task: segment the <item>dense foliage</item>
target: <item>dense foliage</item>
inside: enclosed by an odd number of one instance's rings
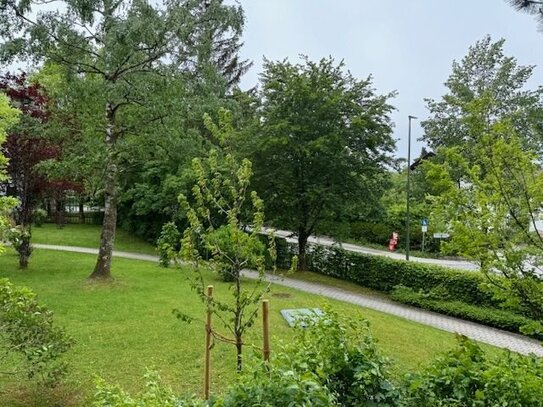
[[[455,406],[478,407],[510,406],[517,407],[534,407],[543,405],[543,364],[541,358],[520,356],[508,352],[504,352],[495,357],[489,357],[474,343],[461,336],[456,348],[439,357],[428,367],[420,373],[409,377],[401,405],[413,407],[451,407]]]
[[[208,405],[218,407],[241,407],[260,406],[277,407],[300,406],[350,406],[354,407],[372,405],[385,407],[397,405],[398,392],[390,380],[389,363],[379,352],[365,321],[346,321],[328,309],[326,316],[322,318],[303,320],[296,329],[294,339],[280,348],[269,363],[261,361],[255,356],[238,376],[236,382],[225,390],[223,395],[210,400],[208,404],[202,402],[196,405]],[[95,396],[94,407],[113,407],[128,406],[157,407],[194,405],[194,398],[176,398],[170,389],[166,389],[157,384],[156,378],[148,382],[148,391],[139,400],[139,405],[126,393],[114,386],[108,386],[102,381]]]
[[[24,372],[28,378],[38,378],[42,383],[56,385],[66,371],[66,365],[61,356],[72,347],[73,340],[61,329],[54,325],[52,312],[38,303],[33,292],[26,288],[13,286],[7,279],[0,279],[0,286],[0,347],[2,351],[0,362],[8,370],[1,373],[15,374]]]
[[[396,390],[391,382],[387,359],[382,356],[378,350],[365,321],[346,321],[328,309],[325,316],[313,322],[311,317],[299,320],[295,338],[278,352],[269,365],[258,362],[240,376],[237,384],[231,386],[217,406],[250,406],[254,405],[281,406],[298,405],[361,406],[372,405],[387,406],[394,405],[397,395]]]
[[[8,180],[8,177],[6,168],[8,161],[5,156],[3,148],[1,147],[7,136],[7,130],[18,121],[19,111],[11,107],[7,98],[5,95],[0,95],[0,178],[0,185]],[[5,230],[11,226],[10,219],[10,213],[12,209],[17,203],[16,198],[3,196],[0,193],[0,236],[2,236]],[[0,252],[2,251],[3,247],[0,240]]]
[[[71,184],[58,179],[53,183],[39,166],[49,160],[59,159],[61,152],[61,145],[47,137],[46,126],[49,117],[48,106],[48,98],[45,92],[39,84],[29,80],[25,73],[17,75],[6,74],[0,78],[0,90],[9,98],[12,105],[20,109],[22,113],[20,122],[11,128],[7,138],[3,145],[6,156],[9,160],[8,169],[9,181],[5,185],[7,194],[17,198],[19,203],[13,213],[14,221],[17,227],[10,232],[17,237],[11,241],[16,242],[14,246],[19,254],[20,268],[27,268],[31,250],[31,227],[38,204],[45,196],[52,196],[56,193],[63,194],[66,189],[77,188]]]
[[[392,137],[392,125],[389,115],[393,108],[388,101],[394,94],[378,95],[372,85],[372,79],[359,80],[344,70],[343,63],[336,64],[331,58],[313,62],[306,58],[301,63],[293,64],[287,61],[278,62],[266,61],[262,78],[262,89],[260,93],[259,125],[249,141],[252,145],[252,158],[255,168],[255,183],[257,190],[266,203],[267,216],[279,226],[296,232],[299,240],[299,269],[306,269],[305,253],[308,236],[322,228],[324,222],[347,222],[367,216],[378,201],[386,184],[384,176],[386,165],[391,163],[394,144]]]
[[[182,100],[188,94],[201,94],[206,85],[223,82],[234,83],[248,66],[238,58],[239,38],[243,24],[243,11],[239,5],[227,5],[221,0],[200,1],[190,0],[179,0],[156,4],[138,0],[128,1],[82,1],[66,0],[53,9],[41,1],[7,2],[0,12],[0,28],[3,34],[0,55],[4,62],[10,62],[19,57],[30,59],[36,63],[49,62],[59,66],[62,79],[70,84],[66,106],[74,112],[87,137],[91,139],[101,138],[103,153],[100,157],[103,171],[104,218],[99,254],[91,278],[109,279],[117,215],[120,176],[123,165],[122,144],[132,141],[132,145],[137,145],[134,139],[160,137],[162,124],[169,118],[183,117]],[[178,120],[169,120],[170,128],[180,125]]]
[[[534,233],[538,228],[539,208],[543,200],[542,190],[543,176],[535,155],[521,148],[521,142],[508,122],[498,122],[485,132],[481,142],[475,149],[480,157],[472,167],[460,150],[451,148],[444,153],[448,160],[443,165],[431,164],[431,170],[440,183],[448,186],[440,196],[434,197],[435,207],[433,214],[435,218],[447,219],[452,238],[446,246],[464,256],[478,262],[494,288],[496,294],[506,305],[522,310],[535,319],[543,321],[543,310],[540,299],[543,295],[543,284],[539,268],[543,260],[543,240],[540,233]],[[452,174],[461,168],[464,173],[461,179],[466,187],[458,188]],[[476,114],[471,123],[478,122]]]

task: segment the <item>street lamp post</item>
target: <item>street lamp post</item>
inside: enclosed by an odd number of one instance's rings
[[[411,119],[417,119],[417,117],[410,115],[408,117],[409,121],[408,132],[408,146],[407,169],[407,185],[406,192],[407,196],[406,209],[406,260],[409,261],[410,247],[410,166],[411,144]]]

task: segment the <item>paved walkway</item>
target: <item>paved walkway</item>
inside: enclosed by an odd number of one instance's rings
[[[497,329],[424,310],[395,302],[385,299],[354,293],[320,284],[302,281],[291,278],[283,278],[276,276],[266,276],[267,280],[277,284],[300,290],[306,292],[372,309],[447,331],[459,333],[475,340],[524,354],[533,353],[543,358],[543,347],[540,341]],[[97,249],[68,246],[61,246],[41,244],[32,244],[36,248],[76,252],[80,253],[97,254]],[[114,256],[132,259],[157,262],[159,258],[156,256],[118,251],[114,251]],[[244,275],[249,278],[257,278],[256,271],[245,270]]]

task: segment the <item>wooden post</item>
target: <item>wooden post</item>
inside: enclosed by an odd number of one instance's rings
[[[210,370],[211,366],[210,353],[211,349],[212,329],[212,313],[210,304],[213,294],[213,286],[209,285],[207,288],[208,305],[206,325],[205,326],[205,355],[204,378],[204,399],[209,401],[210,389],[211,374]]]
[[[262,301],[263,313],[263,355],[264,361],[269,362],[270,356],[269,332],[269,301],[266,299]]]

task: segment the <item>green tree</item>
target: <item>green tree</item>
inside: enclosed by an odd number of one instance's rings
[[[472,147],[477,143],[481,134],[472,132],[465,119],[470,115],[469,108],[473,102],[485,97],[490,102],[484,104],[485,110],[480,113],[487,125],[506,118],[511,121],[526,147],[532,148],[543,153],[543,129],[541,125],[543,117],[543,87],[536,90],[526,90],[525,85],[532,75],[535,67],[518,65],[516,59],[505,55],[503,49],[505,40],[494,41],[488,36],[471,46],[466,56],[459,62],[453,62],[452,72],[445,84],[447,92],[440,100],[426,99],[430,117],[421,123],[425,133],[423,138],[433,150],[439,147],[462,146],[465,155],[474,158]]]
[[[0,50],[3,61],[12,61],[15,57],[30,58],[36,62],[48,61],[62,66],[84,115],[86,132],[103,137],[104,149],[104,219],[98,258],[91,278],[110,278],[111,259],[117,218],[118,178],[120,170],[119,153],[120,140],[142,133],[146,127],[173,113],[173,104],[180,99],[184,92],[182,76],[196,76],[195,84],[213,77],[218,68],[231,73],[240,66],[235,63],[235,50],[228,54],[223,45],[229,41],[236,42],[243,25],[243,14],[240,7],[225,5],[222,0],[199,1],[195,0],[175,0],[157,6],[142,0],[122,1],[103,0],[95,1],[62,0],[54,10],[42,1],[23,0],[5,3],[0,13],[0,27],[4,39]],[[217,58],[223,66],[216,67]]]
[[[301,64],[292,64],[287,61],[277,62],[265,61],[262,77],[260,127],[257,133],[253,151],[257,189],[266,203],[266,211],[278,226],[294,230],[298,234],[299,254],[299,269],[306,269],[306,249],[308,237],[322,225],[323,221],[345,219],[351,216],[363,217],[379,199],[383,189],[382,178],[386,165],[390,163],[394,144],[389,114],[393,108],[387,101],[395,94],[378,95],[372,87],[371,77],[361,80],[354,78],[349,72],[345,72],[343,63],[336,64],[331,58],[312,63],[306,57]]]
[[[484,113],[486,108],[481,100],[469,107],[472,114],[466,118],[466,126],[480,134],[478,143],[474,145],[473,156],[478,158],[474,163],[466,157],[461,147],[452,147],[439,152],[445,158],[444,163],[427,163],[429,177],[440,185],[442,193],[433,197],[434,209],[432,216],[437,221],[448,225],[452,238],[444,247],[477,262],[488,278],[489,286],[506,307],[511,307],[543,323],[543,282],[541,278],[543,259],[543,232],[538,223],[543,205],[543,174],[537,153],[526,149],[516,131],[514,123],[509,120],[500,120],[487,127]],[[503,275],[505,280],[494,279],[494,275]],[[456,178],[458,173],[462,174],[461,179]]]
[[[238,372],[242,369],[243,336],[248,328],[252,326],[257,315],[261,298],[269,289],[269,283],[265,281],[264,276],[267,255],[270,259],[275,272],[275,238],[270,234],[267,250],[260,237],[264,221],[263,202],[254,191],[248,190],[252,173],[251,161],[245,159],[240,162],[228,149],[228,140],[235,136],[230,112],[224,109],[220,112],[218,125],[214,124],[208,115],[205,119],[206,125],[225,150],[224,154],[213,148],[205,160],[197,158],[193,159],[193,169],[196,180],[193,187],[191,196],[180,195],[181,210],[188,220],[188,227],[184,230],[180,244],[173,224],[166,224],[159,245],[161,250],[175,260],[182,259],[190,261],[196,274],[192,285],[204,303],[218,317],[233,336],[232,342],[236,347]],[[209,267],[223,276],[223,280],[232,282],[233,300],[207,297],[206,286],[202,272],[202,267]],[[258,271],[260,277],[249,287],[244,287],[242,280],[242,269],[251,267]],[[251,232],[247,233],[244,227],[251,224]],[[171,236],[173,241],[168,243],[167,236]],[[180,312],[181,319],[187,317]]]
[[[223,80],[221,84],[199,84],[198,89],[186,95],[178,107],[179,115],[166,118],[159,124],[148,129],[146,137],[134,137],[126,140],[123,146],[122,159],[124,171],[121,180],[121,190],[119,198],[119,206],[120,226],[152,241],[156,240],[163,224],[171,220],[174,214],[183,215],[177,211],[179,207],[178,198],[179,193],[189,194],[194,180],[191,162],[194,157],[205,157],[209,150],[221,144],[207,128],[203,120],[203,115],[208,115],[217,121],[217,112],[223,107],[236,112],[238,102],[233,98],[227,82]],[[187,86],[194,82],[189,80]],[[234,89],[235,94],[240,92]]]
[[[4,94],[0,94],[0,236],[2,236],[3,232],[11,226],[9,215],[12,209],[18,204],[16,198],[4,196],[2,192],[2,184],[9,180],[8,179],[6,168],[8,161],[3,153],[2,146],[6,139],[8,129],[18,122],[20,113],[17,109],[11,107],[7,98]],[[3,250],[2,242],[0,238],[0,254]]]

